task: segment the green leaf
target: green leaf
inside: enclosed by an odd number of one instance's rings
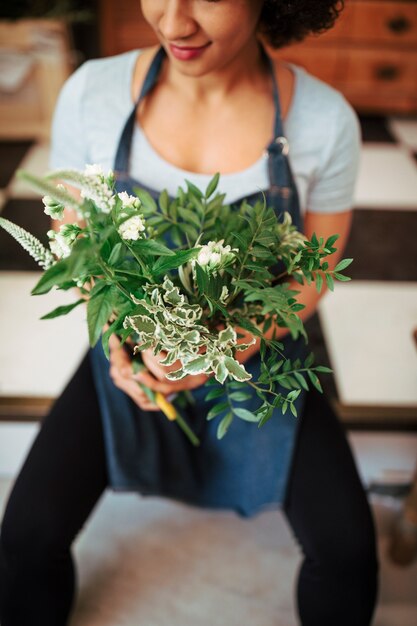
[[[44,272],[40,279],[31,292],[32,295],[40,295],[49,292],[53,286],[58,286],[73,277],[69,274],[68,259],[60,260]]]
[[[178,213],[183,220],[192,224],[198,228],[199,229],[201,225],[201,223],[198,217],[194,212],[189,209],[187,209],[182,207],[178,207]]]
[[[231,424],[233,420],[233,414],[230,412],[223,418],[219,424],[217,431],[217,437],[218,439],[222,439],[225,435]]]
[[[315,275],[315,279],[316,287],[317,292],[320,293],[323,283],[323,278],[321,273],[317,272]]]
[[[328,238],[325,244],[325,248],[329,249],[333,247],[333,245],[335,242],[339,237],[338,233]]]
[[[330,291],[334,291],[334,282],[332,277],[331,274],[326,274],[325,276],[327,285]]]
[[[251,422],[257,422],[259,421],[259,417],[253,413],[246,409],[242,408],[237,408],[233,407],[233,413],[239,417],[241,419]]]
[[[348,258],[341,260],[336,266],[334,270],[336,272],[342,271],[343,270],[347,267],[353,262],[353,258]]]
[[[89,299],[87,307],[87,321],[89,337],[89,342],[91,347],[94,347],[99,338],[104,325],[108,320],[112,311],[112,303],[109,297],[110,287],[106,287],[96,296]]]
[[[232,235],[238,242],[240,250],[240,251],[245,252],[248,244],[247,240],[243,237],[241,233],[237,233],[235,231]]]
[[[259,245],[257,245],[253,247],[253,249],[249,253],[257,258],[265,259],[270,258],[271,258],[271,251]]]
[[[231,357],[226,356],[224,359],[224,364],[227,370],[236,380],[241,381],[250,380],[251,376],[245,369],[242,365],[239,364],[236,360]]]
[[[277,373],[283,364],[285,362],[282,360],[279,361],[274,363],[274,364],[270,369],[270,373],[273,374]]]
[[[157,212],[157,207],[156,203],[150,194],[145,190],[138,187],[134,187],[133,190],[137,197],[139,198],[145,209],[147,209],[153,212]]]
[[[173,256],[174,252],[164,245],[154,240],[150,239],[140,239],[133,244],[132,243],[132,248],[137,251],[154,256]]]
[[[307,373],[313,385],[318,391],[322,393],[323,391],[319,380],[315,373],[309,370]]]
[[[186,263],[193,258],[198,254],[198,248],[192,249],[175,251],[173,256],[166,257],[166,256],[159,258],[155,263],[152,268],[152,273],[160,274],[164,274],[171,269],[175,269]]]
[[[292,414],[296,417],[297,417],[297,412],[296,407],[294,403],[290,403],[290,409]]]
[[[346,282],[351,280],[351,277],[346,276],[337,272],[334,272],[334,278],[342,282]]]
[[[307,368],[311,367],[314,362],[314,354],[311,352],[307,357],[304,362],[304,366]]]
[[[332,373],[333,371],[332,369],[325,366],[316,366],[315,369],[317,372],[324,373]]]
[[[179,226],[180,229],[194,241],[196,241],[198,237],[198,233],[195,227],[188,223],[181,223]]]
[[[217,404],[211,409],[210,410],[207,415],[207,420],[210,420],[217,416],[225,410],[229,408],[229,402],[225,401],[218,404]]]
[[[240,391],[236,391],[229,394],[228,398],[237,402],[242,402],[251,398],[251,394]]]
[[[223,387],[219,387],[211,390],[205,397],[205,401],[208,401],[222,396],[225,394],[225,390]]]
[[[51,319],[55,318],[59,316],[65,315],[71,311],[75,308],[79,305],[79,304],[87,302],[83,299],[79,299],[79,300],[75,302],[68,305],[63,305],[56,308],[54,310],[47,314],[41,317],[40,319]]]
[[[304,279],[303,275],[297,272],[292,274],[292,279],[293,277],[295,281],[301,285],[305,284],[304,283]]]
[[[200,189],[193,184],[193,183],[186,179],[185,181],[187,185],[188,190],[192,192],[196,197],[196,198],[201,199],[203,198],[203,194]]]
[[[294,372],[294,375],[297,380],[301,386],[301,387],[307,391],[309,390],[308,385],[303,375],[299,372]]]
[[[89,299],[93,298],[105,288],[109,286],[106,282],[105,280],[97,280],[94,285],[89,292]]]
[[[216,173],[209,183],[206,189],[205,196],[207,200],[212,194],[213,194],[216,189],[217,188],[220,176],[219,173]]]
[[[116,264],[121,258],[121,254],[123,246],[122,242],[118,242],[113,248],[108,259],[108,264],[112,266]]]
[[[164,215],[168,215],[169,200],[169,196],[168,195],[167,190],[164,190],[160,193],[159,198],[159,205]]]
[[[117,332],[123,343],[122,345],[127,345],[123,342],[125,342],[132,329],[124,329],[122,325],[125,317],[128,313],[130,309],[130,305],[121,311],[119,316],[108,328],[102,335],[102,344],[103,350],[107,359],[109,359],[110,355],[109,350],[109,339],[112,334]]]

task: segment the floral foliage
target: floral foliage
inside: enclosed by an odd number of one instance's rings
[[[310,384],[321,390],[317,373],[330,370],[313,364],[312,354],[303,363],[290,361],[283,352],[283,346],[274,338],[267,340],[264,335],[274,324],[288,328],[293,338],[306,335],[299,313],[304,308],[297,300],[298,291],[290,287],[289,279],[293,278],[301,284],[314,282],[319,292],[324,284],[333,290],[334,280],[350,280],[340,272],[350,264],[351,259],[342,260],[332,271],[326,258],[335,252],[336,234],[326,240],[315,235],[309,240],[293,226],[289,213],[278,215],[262,201],[231,206],[224,203],[224,195],[216,192],[220,176],[214,177],[204,192],[189,182],[171,199],[164,190],[156,203],[144,189],[135,189],[135,195],[115,192],[113,172],[105,174],[99,166],[89,164],[83,172],[60,169],[41,179],[22,171],[21,176],[41,191],[46,214],[57,220],[63,220],[65,206],[76,210],[79,220],[48,232],[50,250],[45,249],[33,236],[0,217],[0,224],[28,250],[45,270],[33,292],[36,296],[55,288],[66,290],[77,286],[83,296],[78,302],[59,307],[44,317],[49,318],[65,314],[86,300],[89,337],[92,347],[101,339],[105,353],[109,354],[108,342],[112,333],[135,344],[135,354],[150,348],[156,354],[165,353],[164,365],[180,364],[166,376],[172,380],[202,373],[209,375],[207,398],[219,400],[207,419],[219,418],[218,437],[224,436],[235,417],[262,425],[272,416],[274,408],[280,407],[284,414],[288,407],[295,416],[295,399]],[[256,382],[237,357],[237,352],[245,350],[260,337],[261,375]],[[248,386],[252,387],[259,399],[259,406],[253,413],[235,404],[248,399]],[[76,200],[57,179],[81,188],[81,201]],[[251,333],[251,342],[242,343],[239,328]],[[103,334],[104,324],[110,325]]]

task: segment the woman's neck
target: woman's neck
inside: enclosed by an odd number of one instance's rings
[[[188,75],[182,72],[172,63],[166,62],[163,69],[163,79],[166,85],[177,92],[191,102],[199,103],[214,104],[228,98],[238,89],[247,87],[256,88],[260,82],[264,83],[269,74],[269,69],[265,61],[265,57],[258,41],[255,39],[250,41],[244,50],[224,66],[200,76]]]

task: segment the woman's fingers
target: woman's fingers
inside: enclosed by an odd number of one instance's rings
[[[176,391],[176,389],[173,389],[174,383],[165,380],[166,382],[157,379],[148,372],[144,371],[135,375],[136,380],[137,380],[145,385],[153,391],[163,393],[161,394],[167,395]]]
[[[135,375],[136,379],[151,389],[156,392],[160,392],[165,396],[185,390],[191,390],[202,385],[206,382],[208,377],[204,374],[196,375],[189,375],[177,381],[170,381],[166,379],[163,381],[158,381],[148,372],[142,372]]]
[[[109,371],[116,386],[126,393],[141,409],[151,411],[160,411],[159,407],[151,401],[135,380],[130,377],[127,377],[121,374],[116,367],[116,371]]]
[[[110,368],[109,373],[115,385],[129,396],[141,409],[151,411],[156,411],[160,410],[158,406],[151,401],[135,379],[133,377],[132,363],[128,355],[118,339],[116,337],[112,337],[109,343],[110,349]]]

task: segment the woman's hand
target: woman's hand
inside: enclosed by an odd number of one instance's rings
[[[159,360],[150,350],[146,350],[141,353],[143,362],[149,370],[134,374],[132,367],[132,361],[125,349],[113,334],[109,339],[110,361],[110,375],[115,385],[129,396],[141,409],[149,411],[157,411],[162,410],[148,398],[138,382],[155,392],[159,392],[167,396],[186,390],[191,390],[204,384],[208,377],[203,374],[193,376],[189,375],[178,381],[169,381],[166,377],[166,372],[176,370],[180,365],[179,361],[169,367],[161,365],[159,361],[165,357],[162,353]]]
[[[148,349],[141,352],[142,360],[148,371],[142,372],[135,375],[135,379],[142,383],[154,391],[159,391],[166,396],[186,390],[192,390],[202,385],[209,379],[205,374],[189,375],[178,381],[171,381],[166,378],[166,374],[181,368],[181,362],[178,360],[169,366],[164,366],[159,362],[166,357],[166,353],[162,352],[157,356],[153,354],[152,350]]]
[[[110,375],[115,385],[129,396],[142,410],[153,411],[160,411],[159,407],[150,400],[138,384],[136,376],[133,374],[132,361],[125,349],[113,334],[109,339],[110,362]]]

